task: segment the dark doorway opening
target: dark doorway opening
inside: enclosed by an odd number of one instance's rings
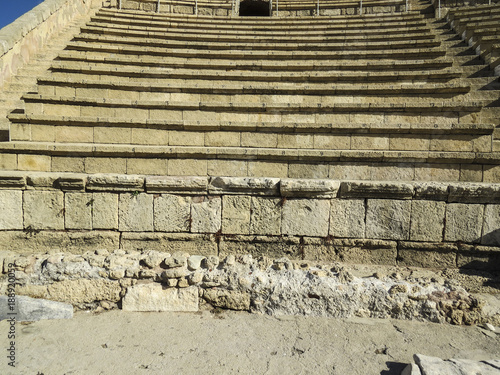
[[[264,1],[260,0],[245,0],[240,2],[240,6],[239,13],[240,16],[270,16],[269,2]]]

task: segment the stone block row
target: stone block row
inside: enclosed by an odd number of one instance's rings
[[[500,187],[496,184],[397,183],[352,181],[275,179],[269,178],[207,178],[195,177],[187,178],[98,175],[80,178],[47,174],[27,176],[2,173],[0,177],[0,202],[3,209],[0,219],[0,230],[22,230],[30,234],[42,230],[117,230],[121,232],[151,232],[235,235],[292,236],[347,238],[426,242],[461,242],[475,244],[500,245]]]

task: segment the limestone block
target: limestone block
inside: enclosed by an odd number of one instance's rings
[[[381,198],[404,199],[412,199],[414,190],[412,185],[408,183],[398,182],[360,181],[345,181],[341,183],[340,192],[340,198]]]
[[[122,309],[125,311],[198,311],[199,302],[198,297],[198,288],[194,286],[180,289],[174,288],[164,288],[161,284],[155,283],[141,284],[126,288],[128,289],[122,303]]]
[[[249,234],[250,230],[251,196],[224,195],[222,199],[222,233],[227,234]]]
[[[44,155],[18,154],[18,169],[26,171],[51,171],[51,157],[46,155]]]
[[[17,155],[13,154],[0,154],[0,170],[16,170],[17,168]]]
[[[37,172],[27,175],[27,182],[28,186],[32,186],[33,188],[52,189],[56,187],[56,182],[59,176],[55,174],[42,172]]]
[[[73,306],[69,304],[65,303],[33,298],[25,296],[16,296],[15,301],[14,310],[8,310],[8,297],[4,296],[0,296],[0,320],[8,319],[12,317],[9,313],[15,314],[15,318],[17,322],[28,321],[35,321],[53,319],[71,319],[73,316]]]
[[[449,185],[449,193],[448,202],[471,203],[496,203],[500,202],[500,184],[472,183],[453,183]]]
[[[416,241],[434,241],[439,242],[443,240],[443,234],[446,204],[447,203],[439,201],[417,200],[413,200],[411,208],[411,216],[410,239]]]
[[[214,288],[204,290],[203,297],[205,300],[213,306],[227,309],[236,310],[249,310],[250,306],[250,295],[247,293],[239,291],[235,291],[223,289]]]
[[[281,179],[280,186],[280,192],[283,197],[305,197],[328,198],[335,198],[340,187],[340,182],[332,180],[302,179]]]
[[[447,205],[446,210],[445,241],[461,241],[469,243],[480,242],[481,238],[481,233],[483,221],[483,217],[484,205],[474,204],[451,203]]]
[[[443,183],[431,182],[413,182],[414,189],[415,193],[414,197],[417,199],[436,200],[446,201],[448,197],[448,184]]]
[[[485,207],[481,243],[485,245],[500,246],[500,205],[486,205]]]
[[[286,257],[290,259],[301,259],[303,255],[299,237],[286,237],[282,238],[278,237],[260,236],[230,236],[224,237],[220,243],[220,257],[226,257],[230,255],[238,254],[245,255],[249,254],[256,258],[263,256],[271,258],[277,258]]]
[[[371,169],[372,169],[371,165],[364,164],[348,163],[337,163],[339,164],[330,165],[329,172],[329,178],[340,180],[366,180],[370,179]]]
[[[413,242],[400,242],[398,250],[398,264],[404,266],[431,268],[443,268],[456,267],[456,260],[458,248],[455,244],[443,243],[435,243],[425,242],[421,243]]]
[[[416,164],[415,169],[415,180],[426,181],[435,181],[450,182],[459,181],[460,175],[460,166],[457,164],[434,164],[430,165],[422,164],[423,165]]]
[[[54,156],[52,159],[52,172],[85,172],[84,158],[80,157],[64,157]]]
[[[0,230],[6,230],[23,229],[23,191],[4,190],[0,190],[0,205],[1,209],[0,220]]]
[[[99,279],[88,280],[87,279],[80,278],[76,280],[65,280],[48,285],[48,297],[53,300],[71,303],[73,304],[88,303],[92,303],[103,300],[107,301],[116,302],[120,300],[121,287],[118,281],[114,281]]]
[[[491,270],[497,272],[500,270],[500,247],[484,246],[460,244],[459,251],[457,255],[457,267],[462,268],[481,270]]]
[[[79,190],[81,191],[85,190],[86,179],[87,181],[86,175],[82,174],[68,174],[62,176],[57,179],[56,184],[57,187],[64,191],[75,191]]]
[[[155,231],[172,232],[188,232],[190,228],[191,198],[177,195],[164,194],[154,199],[154,225]]]
[[[251,199],[250,222],[250,234],[273,235],[277,235],[281,234],[281,204],[280,206],[281,199],[277,198],[258,197],[252,196]]]
[[[460,168],[460,181],[469,182],[482,182],[483,180],[483,165],[467,164],[462,164]]]
[[[126,159],[122,158],[112,158],[90,157],[84,158],[85,173],[107,173],[122,174],[126,174]]]
[[[284,178],[288,177],[288,164],[285,162],[276,162],[254,161],[248,161],[248,175],[254,177],[279,177]]]
[[[60,230],[64,229],[64,193],[57,191],[25,191],[24,194],[23,208],[24,214],[24,224],[25,228],[40,229],[53,229]]]
[[[10,189],[8,188],[17,189],[24,189],[27,183],[26,172],[8,171],[0,171],[0,187],[3,189]]]
[[[405,240],[409,238],[409,233],[411,206],[411,201],[403,200],[379,199],[367,199],[366,229],[366,238],[371,239]]]
[[[92,193],[65,193],[65,229],[83,229],[92,230]]]
[[[173,192],[182,194],[183,193],[206,193],[208,184],[208,178],[199,176],[148,176],[146,179],[146,190],[150,193],[156,193]]]
[[[133,193],[129,194],[125,193],[126,194],[120,194],[119,199],[119,231],[153,231],[153,196],[148,194],[143,193],[137,194]]]
[[[365,199],[336,199],[331,201],[330,227],[329,234],[335,237],[360,238],[360,239],[365,237]]]
[[[118,194],[108,193],[93,193],[92,202],[90,205],[92,211],[93,229],[109,229],[111,230],[118,229]]]
[[[229,160],[223,160],[216,159],[208,161],[208,175],[213,176],[223,176],[246,177],[248,174],[248,165],[247,161]]]
[[[198,254],[207,256],[217,254],[218,250],[216,241],[214,236],[188,233],[158,233],[156,232],[144,233],[124,232],[121,237],[121,247],[127,250],[148,249],[171,253],[180,252],[184,252],[190,254]]]
[[[144,177],[136,175],[116,174],[95,174],[88,177],[87,185],[87,189],[91,191],[132,191],[130,192],[143,191],[144,189]]]
[[[241,194],[248,193],[254,195],[278,195],[279,182],[280,178],[269,178],[263,177],[259,178],[251,177],[216,177],[211,179],[208,192],[216,194]]]
[[[326,237],[328,232],[330,209],[330,201],[321,199],[289,199],[284,202],[282,210],[282,233],[289,235],[296,235],[315,236]]]
[[[329,171],[329,167],[327,164],[323,164],[317,163],[313,164],[291,163],[289,166],[288,177],[294,178],[305,179],[323,179],[328,178]]]
[[[220,197],[216,196],[202,196],[192,198],[191,217],[192,221],[191,226],[191,231],[195,233],[215,233],[221,229],[221,215],[222,207],[221,205],[222,201]]]
[[[127,174],[133,174],[156,175],[162,175],[166,174],[167,170],[167,160],[161,159],[137,158],[128,158],[127,161]]]

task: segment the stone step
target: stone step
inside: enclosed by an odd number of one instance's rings
[[[434,39],[434,36],[430,33],[429,29],[420,28],[404,29],[385,29],[380,31],[350,32],[345,32],[349,30],[330,31],[321,33],[308,33],[298,32],[291,35],[281,34],[275,32],[271,33],[246,33],[242,35],[238,33],[233,34],[218,32],[205,33],[195,30],[155,31],[145,30],[141,27],[131,28],[116,27],[88,26],[81,29],[82,33],[113,36],[119,36],[129,38],[154,38],[158,40],[166,40],[207,42],[258,43],[272,44],[281,43],[323,43],[327,44],[347,41],[352,42],[376,41],[425,40]]]
[[[169,57],[168,59],[158,56],[110,55],[97,52],[88,52],[73,50],[60,52],[58,59],[63,63],[68,61],[75,62],[83,62],[91,64],[117,64],[124,68],[129,66],[140,67],[169,68],[178,68],[194,70],[239,70],[262,71],[292,71],[296,72],[337,70],[342,71],[363,71],[367,70],[374,71],[403,71],[419,69],[424,70],[449,68],[454,64],[450,59],[438,58],[423,60],[394,60],[382,58],[370,61],[346,61],[342,60],[324,61],[304,60],[299,62],[292,60],[284,62],[280,61],[252,60],[242,61],[218,58],[206,59]],[[60,61],[55,61],[53,65],[57,66]]]
[[[193,41],[187,44],[185,41],[171,40],[160,40],[156,38],[128,37],[89,34],[81,33],[73,39],[73,42],[86,42],[104,44],[111,44],[115,47],[128,46],[135,46],[140,50],[144,45],[148,48],[154,47],[166,49],[191,49],[209,50],[213,52],[232,50],[256,50],[279,51],[344,51],[347,47],[350,51],[383,50],[387,49],[392,50],[411,48],[431,48],[440,46],[440,42],[433,39],[428,40],[388,41],[376,41],[364,40],[359,42],[341,41],[333,41],[330,43],[263,43],[256,41],[254,43],[228,42],[215,42]]]
[[[205,58],[210,58],[240,60],[256,59],[269,60],[295,60],[299,59],[320,60],[326,59],[330,60],[335,59],[348,60],[367,59],[430,59],[444,56],[447,52],[443,49],[437,48],[414,48],[402,45],[400,49],[393,48],[385,50],[376,45],[372,45],[373,50],[350,50],[345,50],[347,45],[338,45],[339,51],[318,51],[314,50],[304,51],[276,51],[254,50],[238,50],[234,49],[218,50],[205,49],[207,50],[181,49],[167,48],[144,46],[140,43],[136,46],[123,45],[121,46],[114,43],[92,43],[73,41],[68,44],[67,49],[88,52],[99,52],[105,54],[113,53],[118,54],[130,54],[138,56],[146,55],[150,56],[177,57],[189,57],[198,59]]]
[[[379,83],[399,81],[408,81],[417,83],[421,81],[429,82],[446,81],[461,77],[462,71],[455,69],[425,70],[407,70],[399,71],[395,70],[383,72],[378,70],[372,71],[370,65],[366,65],[365,71],[354,71],[340,70],[293,72],[279,70],[271,72],[241,69],[228,71],[223,69],[192,69],[177,68],[169,69],[156,67],[124,66],[120,64],[91,64],[76,62],[70,62],[54,61],[50,69],[52,73],[49,77],[44,77],[43,84],[47,85],[50,80],[66,80],[69,74],[72,81],[79,80],[97,79],[105,81],[109,77],[128,77],[129,82],[139,82],[145,79],[152,83],[150,79],[194,80],[233,81],[282,82],[320,82],[324,83],[331,82],[374,82]]]
[[[133,97],[139,101],[140,92],[147,93],[165,100],[172,100],[174,93],[226,95],[242,95],[241,101],[259,101],[261,95],[271,95],[278,96],[283,95],[332,96],[343,96],[347,95],[360,97],[377,95],[384,95],[391,97],[402,95],[412,96],[417,95],[424,97],[449,96],[464,94],[470,91],[469,84],[460,80],[443,83],[422,83],[416,82],[399,84],[395,82],[381,83],[375,79],[375,83],[357,80],[350,83],[341,83],[330,84],[310,82],[303,83],[277,82],[270,83],[247,79],[235,83],[208,77],[201,79],[194,78],[158,81],[158,78],[138,78],[124,82],[120,80],[106,80],[107,76],[100,76],[98,80],[78,77],[64,73],[58,76],[43,78],[38,80],[40,94],[56,95],[59,87],[69,87],[77,89],[77,96],[87,96],[91,95],[101,98],[114,98],[118,99],[124,96]],[[164,93],[171,94],[169,99],[165,98]],[[321,100],[319,96],[311,100]],[[136,92],[135,96],[131,92]]]
[[[143,12],[132,10],[123,10],[119,11],[110,9],[101,9],[92,19],[110,17],[108,18],[127,20],[132,23],[143,20],[162,22],[169,21],[188,22],[194,24],[211,24],[224,23],[233,25],[268,26],[279,28],[285,26],[300,24],[310,25],[311,21],[316,24],[345,23],[351,23],[372,21],[383,22],[401,22],[406,20],[419,19],[421,20],[425,18],[419,11],[411,12],[388,14],[390,13],[355,15],[350,15],[347,17],[344,15],[320,16],[308,16],[282,18],[276,17],[241,17],[233,18],[212,16],[173,14],[159,14],[148,12]]]

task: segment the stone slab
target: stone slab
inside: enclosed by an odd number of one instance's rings
[[[163,193],[168,192],[172,193],[185,194],[206,193],[208,185],[208,178],[199,176],[148,176],[146,179],[146,190],[150,193]]]
[[[122,302],[122,309],[125,311],[171,311],[175,312],[190,311],[198,311],[199,305],[198,288],[193,286],[186,288],[166,288],[158,283],[149,283],[136,285],[128,288]]]
[[[367,181],[345,181],[341,183],[340,190],[340,198],[377,198],[400,199],[411,199],[414,193],[414,189],[412,184],[400,182],[389,182]]]
[[[366,238],[371,239],[406,240],[409,238],[411,201],[403,200],[377,199],[367,199],[366,227]]]
[[[208,192],[216,194],[239,194],[246,193],[254,195],[279,195],[279,178],[255,177],[216,177],[211,179]]]
[[[13,230],[17,229],[19,230],[23,229],[23,213],[22,209],[23,205],[23,191],[4,190],[0,190],[0,230]]]
[[[16,322],[29,321],[49,320],[54,319],[71,319],[73,316],[73,306],[66,303],[53,301],[42,299],[38,299],[25,296],[18,296],[9,299],[7,296],[0,296],[0,320],[10,319],[10,318],[15,317]],[[14,300],[13,304],[9,305],[12,301]],[[12,310],[8,307],[12,305]]]
[[[337,193],[340,187],[340,182],[333,180],[309,179],[281,179],[280,184],[280,192],[283,197],[304,197],[327,198],[333,198],[337,196]]]
[[[139,192],[144,190],[144,183],[145,177],[136,175],[112,174],[95,174],[89,176],[87,182],[87,189],[90,191],[103,191],[126,192],[128,191],[133,192],[137,191]]]
[[[483,216],[484,206],[479,204],[451,203],[447,205],[446,212],[446,220],[444,241],[461,241],[469,243],[477,243],[481,241],[481,235],[483,220]]]
[[[282,212],[282,234],[326,237],[328,234],[330,210],[330,201],[323,199],[288,199],[283,203]]]
[[[35,230],[42,229],[51,229],[60,230],[64,229],[64,194],[59,191],[25,191],[24,194],[23,206],[24,216],[24,227]]]
[[[191,198],[179,195],[163,194],[162,195],[154,199],[154,227],[155,231],[166,232],[188,232],[190,228],[191,202]]]
[[[331,201],[331,209],[329,234],[335,237],[346,238],[365,238],[365,199],[336,199]]]
[[[446,203],[441,201],[425,200],[413,200],[411,206],[410,240],[419,241],[434,241],[439,242],[443,240],[444,218],[445,220]]]
[[[136,194],[130,193],[127,193],[119,195],[119,231],[133,231],[137,232],[146,231],[153,231],[153,196],[145,193]]]
[[[217,233],[221,228],[221,220],[222,202],[221,197],[215,196],[202,196],[192,198],[191,215],[191,231],[194,233]]]

